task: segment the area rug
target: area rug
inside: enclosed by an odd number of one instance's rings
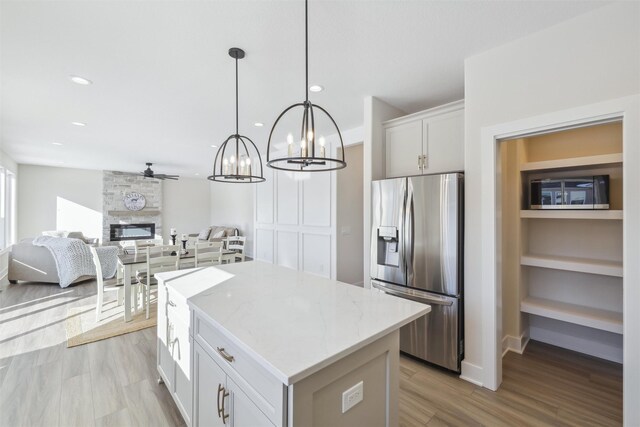
[[[65,320],[65,325],[68,348],[85,344],[129,333],[156,326],[157,322],[157,307],[156,300],[152,299],[150,307],[150,318],[146,320],[146,315],[145,310],[133,315],[131,322],[124,322],[124,305],[118,306],[115,300],[105,303],[100,322],[96,322],[96,317],[95,304],[80,307],[70,308],[67,312],[67,317]]]

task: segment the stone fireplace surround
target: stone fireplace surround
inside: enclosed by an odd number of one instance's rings
[[[155,179],[144,178],[140,175],[125,172],[111,171],[103,171],[103,228],[102,239],[103,245],[119,245],[118,241],[110,241],[111,224],[124,224],[151,223],[155,224],[155,238],[161,238],[162,234],[162,181]],[[128,211],[123,202],[124,194],[135,192],[142,194],[146,200],[146,206],[141,211]]]

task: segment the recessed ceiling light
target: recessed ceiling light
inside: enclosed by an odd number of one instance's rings
[[[211,145],[211,148],[217,148],[217,145]]]
[[[92,83],[93,82],[85,78],[78,76],[72,75],[69,77],[72,82],[73,82],[80,85],[91,85]]]
[[[254,125],[256,127],[263,127],[264,125],[264,123],[260,122],[255,122]]]
[[[64,144],[57,142],[53,142],[52,145],[61,146]]]
[[[320,92],[324,90],[323,86],[317,85],[313,85],[309,87],[309,90],[312,92]]]
[[[86,126],[86,123],[80,122],[71,122],[71,124],[77,126],[82,127]]]

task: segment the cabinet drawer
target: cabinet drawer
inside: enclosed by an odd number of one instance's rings
[[[277,426],[282,426],[284,422],[284,414],[286,413],[285,386],[245,352],[205,320],[196,313],[194,335],[196,340],[214,359],[224,369],[227,374],[261,411]],[[228,360],[228,356],[232,356],[234,360]]]
[[[188,304],[185,298],[169,286],[166,286],[166,296],[167,316],[173,321],[180,319],[180,321],[187,325],[190,325],[190,312]]]

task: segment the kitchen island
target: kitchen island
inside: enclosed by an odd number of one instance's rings
[[[267,263],[251,261],[242,263],[158,274],[158,370],[188,424],[195,426],[228,425],[235,426],[311,426],[340,425],[395,426],[398,422],[399,328],[431,311],[429,306]]]

